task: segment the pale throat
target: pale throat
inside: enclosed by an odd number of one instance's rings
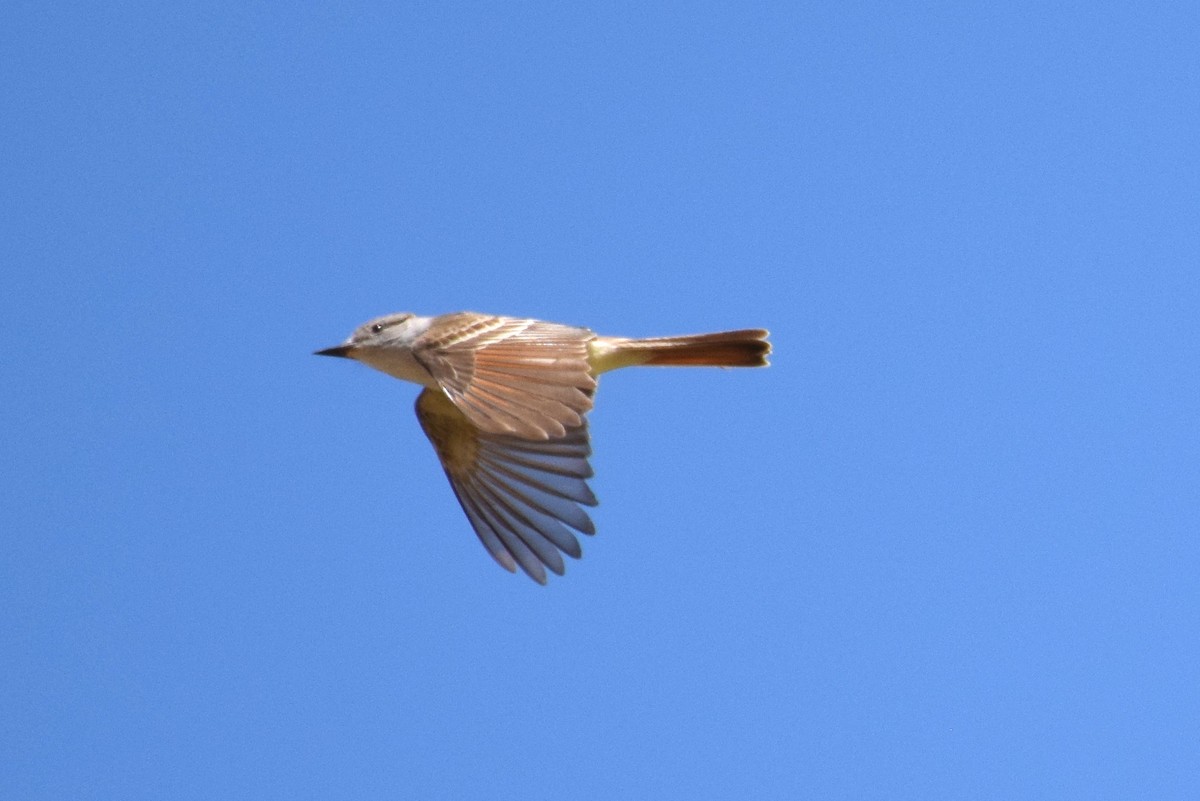
[[[371,367],[396,378],[436,389],[439,385],[430,372],[414,357],[411,349],[404,347],[365,347],[356,351],[353,355],[355,359]]]

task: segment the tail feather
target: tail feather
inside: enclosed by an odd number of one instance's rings
[[[768,365],[767,357],[771,350],[770,344],[766,339],[768,331],[760,329],[740,330],[705,334],[626,340],[618,347],[630,363],[654,366],[689,366],[754,367]]]

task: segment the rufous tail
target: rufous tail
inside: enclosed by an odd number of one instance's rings
[[[703,334],[624,340],[617,343],[618,360],[628,365],[677,366],[756,367],[768,365],[767,357],[771,350],[767,331],[760,328]]]

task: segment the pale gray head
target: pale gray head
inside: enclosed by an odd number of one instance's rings
[[[357,360],[395,377],[427,385],[431,379],[426,369],[417,364],[411,354],[413,342],[429,328],[432,318],[417,316],[406,312],[386,315],[369,321],[358,327],[345,342],[337,346],[316,351],[316,355],[345,357]]]
[[[336,356],[354,358],[358,351],[370,348],[394,346],[398,344],[410,344],[413,338],[408,325],[414,318],[413,313],[401,312],[378,317],[359,326],[342,345],[316,351],[315,355]]]

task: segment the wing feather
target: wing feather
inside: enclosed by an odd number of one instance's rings
[[[503,544],[503,546],[525,573],[540,584],[546,584],[547,578],[542,563],[533,550],[513,528],[498,520],[494,510],[480,495],[477,489],[471,485],[463,485],[462,492],[477,516]]]
[[[589,462],[590,444],[585,421],[555,439],[528,440],[509,434],[494,434],[478,428],[463,410],[437,389],[425,389],[417,399],[417,417],[437,452],[458,501],[484,547],[500,565],[511,572],[519,567],[538,583],[546,583],[546,569],[561,575],[565,569],[562,554],[578,559],[583,552],[574,531],[593,535],[595,526],[581,506],[597,503],[586,481],[593,473]]]
[[[441,316],[413,345],[413,356],[427,369],[447,395],[482,432],[545,440],[559,438],[581,424],[582,416],[591,409],[595,382],[588,362],[588,343],[596,336],[587,329],[525,319],[488,316],[469,312]]]

